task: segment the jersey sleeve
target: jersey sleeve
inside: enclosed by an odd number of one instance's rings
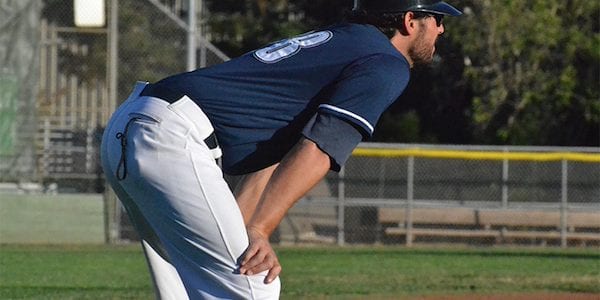
[[[312,141],[324,152],[330,157],[330,170],[338,172],[346,161],[354,149],[362,139],[362,135],[351,123],[328,114],[322,114],[316,113],[303,129],[302,134],[304,137]]]
[[[350,123],[359,128],[364,138],[371,138],[375,125],[385,110],[402,94],[408,83],[410,76],[410,67],[405,59],[387,54],[378,54],[358,61],[345,68],[339,80],[333,85],[327,100],[318,107],[319,112],[333,115]]]

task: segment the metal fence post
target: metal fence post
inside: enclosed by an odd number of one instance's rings
[[[414,156],[409,156],[407,163],[407,198],[406,221],[406,246],[412,246],[413,238],[412,229],[413,225],[412,216],[413,203],[414,191]]]
[[[506,158],[503,159],[502,180],[502,208],[507,210],[508,206],[508,190],[509,168],[509,160]],[[508,152],[508,150],[505,146],[504,151],[504,152]]]
[[[94,152],[93,142],[94,134],[94,127],[90,124],[87,125],[86,132],[85,154],[85,172],[89,174],[92,170],[92,166],[94,162],[93,152]]]
[[[345,168],[343,165],[338,175],[338,186],[337,209],[337,226],[338,230],[337,237],[337,244],[342,247],[345,243],[345,225],[344,227],[345,219]]]
[[[562,172],[561,187],[561,195],[560,216],[560,220],[561,232],[560,236],[561,240],[561,247],[566,249],[567,245],[567,230],[568,224],[567,220],[568,216],[568,163],[566,159],[563,159],[562,161],[561,174]]]
[[[103,195],[104,225],[104,238],[106,244],[113,244],[117,242],[119,238],[119,233],[120,229],[119,218],[117,212],[118,206],[117,202],[119,201],[117,197],[112,188],[107,185]]]
[[[377,194],[377,198],[384,198],[385,184],[385,168],[386,164],[385,159],[379,159],[379,172],[378,183]]]

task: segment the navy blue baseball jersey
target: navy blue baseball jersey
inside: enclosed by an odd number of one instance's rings
[[[262,169],[279,161],[302,136],[313,141],[330,156],[333,170],[339,170],[360,140],[370,137],[379,118],[386,108],[398,98],[409,82],[410,64],[393,46],[385,35],[373,26],[348,23],[329,27],[277,42],[218,65],[172,76],[155,84],[173,92],[187,95],[198,104],[207,115],[215,128],[217,138],[223,151],[223,172],[230,174],[242,174]]]

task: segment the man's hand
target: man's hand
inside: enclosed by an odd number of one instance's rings
[[[252,275],[269,270],[264,283],[270,283],[281,273],[281,266],[269,242],[269,237],[281,221],[291,206],[303,196],[325,176],[330,167],[330,157],[324,152],[312,141],[302,138],[282,160],[279,165],[270,170],[271,175],[258,203],[251,217],[247,223],[247,231],[249,239],[249,244],[248,248],[241,258],[240,274]]]
[[[269,242],[268,237],[257,230],[252,228],[248,228],[249,245],[248,248],[241,258],[241,262],[240,273],[244,275],[253,275],[268,270],[268,273],[264,282],[267,284],[271,283],[277,277],[281,271],[281,266],[275,253]]]

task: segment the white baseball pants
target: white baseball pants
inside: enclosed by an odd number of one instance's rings
[[[113,115],[105,130],[101,148],[102,164],[108,181],[127,210],[130,218],[141,238],[143,247],[159,299],[278,299],[280,290],[279,279],[270,284],[263,283],[266,272],[252,276],[240,275],[238,260],[248,246],[248,239],[242,216],[232,193],[223,178],[222,172],[214,160],[220,156],[220,148],[210,150],[204,140],[213,132],[213,128],[205,114],[190,98],[184,97],[172,104],[154,97],[139,96],[146,83],[138,83],[130,96]]]

